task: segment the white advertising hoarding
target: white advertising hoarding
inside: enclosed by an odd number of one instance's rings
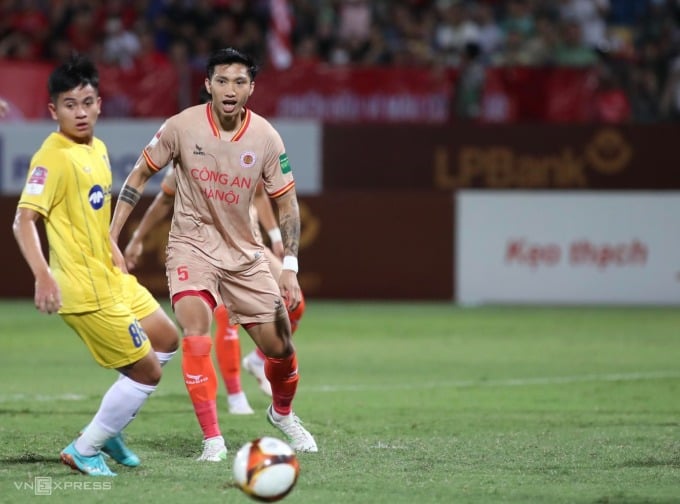
[[[56,130],[56,123],[52,121],[36,121],[34,122],[0,122],[0,192],[5,195],[18,195],[22,191],[31,157],[49,133]],[[316,121],[273,121],[284,141],[295,177],[297,193],[304,195],[315,195],[321,191],[321,127]],[[96,135],[107,144],[113,172],[113,188],[115,195],[119,191],[124,180],[138,158],[143,148],[151,139],[161,125],[163,120],[109,120],[101,119],[96,125]],[[146,194],[153,194],[160,189],[161,175],[152,178],[146,189]]]
[[[476,191],[460,191],[457,197],[455,270],[457,301],[463,304],[492,303],[549,304],[680,304],[680,192],[569,192]]]

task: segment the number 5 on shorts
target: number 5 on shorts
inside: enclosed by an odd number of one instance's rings
[[[184,281],[188,280],[189,276],[189,274],[188,270],[186,266],[181,266],[177,268],[178,281]]]

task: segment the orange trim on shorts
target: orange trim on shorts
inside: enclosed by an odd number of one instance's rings
[[[177,293],[173,295],[171,299],[171,303],[174,308],[175,303],[184,297],[193,296],[197,296],[203,299],[210,307],[213,312],[217,306],[217,303],[213,297],[208,291],[204,290],[185,290]]]

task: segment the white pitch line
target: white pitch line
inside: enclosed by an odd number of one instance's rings
[[[328,393],[366,391],[384,391],[421,390],[455,388],[499,388],[546,385],[554,385],[589,382],[616,382],[639,381],[680,378],[680,371],[658,371],[650,372],[602,374],[526,378],[516,378],[489,380],[458,380],[407,384],[403,383],[383,384],[374,384],[303,386],[299,387],[305,392]],[[72,393],[53,395],[40,394],[36,395],[16,393],[18,394],[0,395],[0,403],[8,402],[75,401],[81,401],[92,397],[84,395]],[[173,395],[172,392],[158,391],[155,396]]]
[[[407,390],[416,390],[450,388],[498,387],[496,388],[544,385],[554,385],[587,382],[606,382],[635,381],[680,378],[680,371],[659,371],[652,372],[604,374],[525,378],[518,378],[487,380],[460,380],[406,384],[402,383],[392,384],[382,384],[368,385],[364,384],[350,385],[329,385],[301,387],[306,392],[334,392]]]
[[[7,402],[20,402],[24,401],[39,402],[66,401],[79,401],[87,399],[87,396],[81,394],[69,393],[54,395],[36,394],[38,395],[18,393],[16,394],[4,395],[0,395],[0,403]]]

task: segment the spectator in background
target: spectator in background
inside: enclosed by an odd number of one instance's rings
[[[534,34],[525,42],[525,48],[527,55],[527,59],[530,65],[540,66],[553,65],[555,56],[556,50],[559,43],[559,35],[557,25],[547,16],[538,16],[536,21]]]
[[[227,47],[234,43],[238,35],[238,27],[236,18],[230,12],[223,12],[219,14],[211,28],[209,34],[213,47]]]
[[[392,53],[389,49],[383,32],[378,25],[374,25],[371,29],[371,33],[367,50],[364,54],[361,63],[371,66],[385,66],[391,64],[393,61]]]
[[[622,124],[628,123],[631,118],[631,105],[625,92],[618,78],[610,66],[604,62],[597,67],[597,75],[598,79],[597,88],[594,95],[592,110],[593,113],[592,120],[599,123]]]
[[[95,23],[96,19],[93,7],[85,4],[82,4],[77,7],[67,20],[66,36],[70,43],[72,49],[78,53],[85,54],[89,52],[100,35],[99,27]]]
[[[265,38],[265,33],[259,21],[254,18],[247,18],[240,26],[239,34],[236,39],[235,45],[248,54],[251,54],[256,61],[266,61],[266,52],[265,50],[267,46]]]
[[[631,91],[630,89],[632,116],[634,121],[640,123],[648,123],[656,121],[660,118],[660,105],[657,99],[661,92],[657,76],[653,69],[643,65],[637,65],[632,69],[631,76]]]
[[[174,66],[178,78],[177,93],[177,105],[179,109],[183,109],[195,103],[195,98],[194,93],[195,87],[193,84],[192,77],[189,44],[182,39],[178,39],[172,43],[168,54],[170,64]]]
[[[169,64],[167,53],[159,50],[156,46],[156,40],[150,26],[143,25],[139,32],[139,50],[135,56],[135,66],[142,69],[155,68]]]
[[[680,120],[680,56],[677,56],[669,65],[669,71],[667,80],[662,92],[660,107],[661,114],[665,119]]]
[[[468,42],[465,46],[461,65],[459,71],[454,97],[454,114],[458,119],[469,120],[479,119],[481,113],[481,109],[484,87],[486,69],[480,58],[480,46],[474,42]]]
[[[340,46],[345,51],[350,62],[359,62],[363,60],[370,47],[371,28],[373,17],[371,6],[366,0],[342,0],[338,9],[338,41]]]
[[[496,53],[491,63],[495,66],[526,66],[532,64],[532,56],[527,47],[522,32],[514,30],[510,30],[506,35],[503,47],[500,52]]]
[[[582,39],[584,44],[592,48],[603,48],[607,43],[607,29],[605,19],[609,12],[610,6],[609,0],[560,0],[559,5],[559,11],[562,19],[568,19],[578,23],[582,34]]]
[[[6,43],[7,49],[0,49],[0,58],[3,54],[14,55],[18,59],[33,60],[41,58],[45,51],[45,46],[49,33],[49,20],[36,0],[19,0],[14,11],[7,14],[8,28],[16,34]]]
[[[433,52],[435,52],[431,32],[435,22],[434,15],[428,12],[415,14],[405,5],[393,3],[386,6],[382,11],[381,18],[377,20],[374,26],[375,31],[381,32],[386,52],[380,59],[388,61],[391,65],[403,61],[400,54],[406,52],[410,40],[428,40]],[[373,34],[372,40],[380,35]]]
[[[105,21],[105,37],[103,47],[104,57],[104,61],[109,64],[114,64],[126,70],[132,69],[134,65],[134,61],[141,49],[141,44],[137,35],[132,31],[125,28],[123,21],[120,17],[111,17]]]
[[[483,4],[473,4],[472,17],[473,21],[478,25],[478,33],[477,42],[480,48],[480,55],[484,60],[489,61],[493,55],[502,47],[504,36],[503,32],[500,27],[495,18],[493,9],[489,5]]]
[[[360,45],[368,40],[372,23],[372,12],[370,4],[365,0],[342,0],[338,9],[338,35],[341,41],[347,42]]]
[[[608,18],[609,23],[615,26],[624,26],[631,27],[644,18],[648,10],[650,3],[654,2],[659,0],[610,0],[610,6]]]
[[[301,39],[296,46],[294,57],[296,65],[309,65],[313,66],[318,65],[321,61],[319,50],[316,38],[310,35],[308,35]]]
[[[575,20],[566,20],[560,27],[562,38],[560,43],[556,49],[555,56],[555,63],[559,65],[573,67],[582,67],[594,65],[598,60],[597,54],[593,48],[589,47],[583,43],[580,25]]]
[[[440,58],[445,66],[456,66],[460,64],[466,43],[478,41],[479,27],[471,19],[465,7],[458,0],[438,0],[436,4],[437,8],[438,20],[435,25],[433,34],[434,38],[434,49],[440,53]]]
[[[501,27],[507,36],[510,32],[519,33],[524,40],[533,35],[534,29],[534,18],[531,6],[528,0],[509,0],[507,3],[506,11]]]

